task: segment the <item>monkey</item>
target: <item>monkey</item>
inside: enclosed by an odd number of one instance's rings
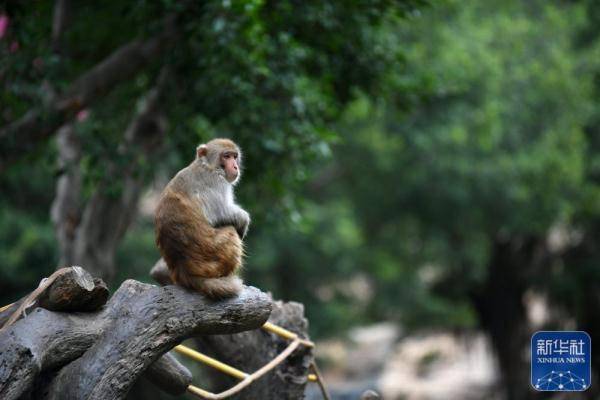
[[[179,285],[199,292],[213,299],[221,299],[235,296],[240,292],[243,284],[237,273],[242,264],[243,252],[243,240],[247,233],[250,222],[250,214],[235,203],[233,187],[239,182],[241,176],[242,154],[239,146],[229,139],[214,139],[197,147],[195,159],[189,165],[178,172],[167,185],[159,200],[155,215],[156,244],[169,269],[171,280]]]

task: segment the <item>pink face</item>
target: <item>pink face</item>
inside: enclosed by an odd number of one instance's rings
[[[225,172],[226,178],[229,182],[233,182],[239,177],[238,153],[234,151],[223,151],[220,156],[220,162],[221,166]]]

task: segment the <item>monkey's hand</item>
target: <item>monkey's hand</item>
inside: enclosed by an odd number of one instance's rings
[[[233,226],[241,239],[244,239],[247,233],[250,222],[250,218],[249,213],[242,209],[243,208],[238,207],[230,216],[219,221],[213,224],[213,227],[218,228],[226,226]]]
[[[249,213],[241,208],[240,207],[236,215],[236,220],[235,227],[238,234],[241,239],[244,239],[247,233],[251,219]]]

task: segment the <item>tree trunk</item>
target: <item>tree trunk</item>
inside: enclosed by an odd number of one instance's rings
[[[564,255],[564,261],[569,270],[573,269],[577,272],[567,272],[576,276],[578,291],[569,291],[568,296],[553,299],[558,305],[566,308],[570,314],[576,316],[578,325],[576,329],[585,331],[590,335],[592,343],[591,349],[592,381],[585,393],[587,399],[596,399],[600,397],[600,346],[596,344],[600,342],[600,274],[598,270],[598,264],[600,260],[600,250],[598,246],[598,239],[600,235],[600,219],[595,219],[587,219],[585,233],[577,245],[567,251]]]
[[[161,108],[162,95],[167,81],[167,72],[163,69],[155,87],[149,91],[143,100],[143,105],[133,118],[124,134],[122,142],[117,150],[118,156],[129,160],[126,169],[107,162],[107,178],[98,185],[87,204],[82,204],[81,194],[82,176],[79,163],[81,159],[81,145],[73,122],[68,120],[57,132],[59,169],[61,173],[57,179],[56,194],[51,210],[60,252],[59,266],[70,265],[84,265],[95,275],[110,281],[115,273],[114,259],[116,250],[135,213],[145,177],[138,164],[140,160],[152,160],[164,136],[166,128]],[[81,107],[87,105],[104,88],[116,83],[122,77],[134,72],[145,63],[141,55],[143,47],[153,54],[161,51],[160,41],[167,40],[173,35],[171,31],[151,40],[146,44],[130,44],[114,54],[75,82],[69,92],[78,99]],[[68,0],[60,0],[55,3],[52,36],[52,46],[55,54],[65,56],[66,51],[62,46],[64,34],[68,28],[70,9]],[[123,188],[118,195],[107,195],[107,186],[120,184]],[[148,44],[153,41],[159,41],[154,44]]]
[[[56,185],[56,194],[51,209],[51,218],[54,226],[59,247],[59,266],[80,264],[74,259],[73,250],[78,226],[81,219],[81,187],[82,181],[79,163],[81,158],[81,147],[79,139],[72,124],[68,124],[59,129],[57,136],[59,174]]]
[[[130,124],[118,149],[118,156],[129,160],[125,168],[108,162],[106,179],[100,182],[84,208],[80,208],[81,175],[78,164],[80,156],[80,149],[73,130],[68,127],[62,128],[59,137],[61,147],[60,162],[68,166],[57,182],[57,191],[52,214],[60,245],[62,265],[85,265],[92,274],[110,282],[116,273],[114,262],[117,247],[136,214],[138,201],[147,178],[140,163],[155,159],[166,132],[166,124],[162,111],[161,102],[167,79],[167,71],[163,70],[156,86],[145,96],[143,105]],[[114,190],[106,190],[112,185],[119,185],[120,189],[116,195]]]
[[[545,239],[534,237],[523,238],[495,239],[486,280],[482,288],[474,297],[474,304],[483,328],[490,336],[501,372],[502,386],[508,400],[522,400],[536,397],[534,392],[530,389],[529,376],[529,360],[527,352],[532,332],[528,322],[526,310],[523,299],[531,275],[546,259]]]

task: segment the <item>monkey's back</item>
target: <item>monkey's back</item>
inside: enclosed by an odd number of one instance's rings
[[[156,228],[156,242],[163,257],[170,270],[174,282],[186,287],[198,289],[198,278],[218,278],[231,275],[241,266],[243,251],[242,242],[238,235],[233,227],[213,228],[208,222],[202,212],[201,204],[193,199],[173,185],[169,184],[163,193],[157,207],[155,218]]]

